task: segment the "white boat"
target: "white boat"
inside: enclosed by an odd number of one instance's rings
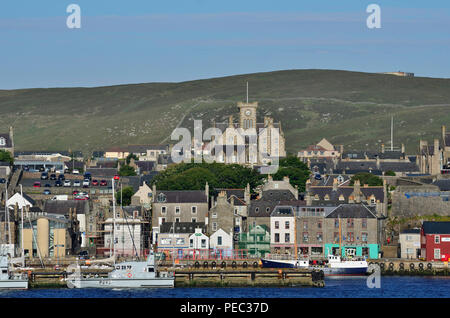
[[[67,286],[70,288],[170,288],[174,287],[174,282],[175,278],[172,272],[158,271],[153,251],[151,251],[147,258],[147,260],[142,262],[136,261],[122,262],[114,265],[114,270],[108,274],[108,277],[82,277],[79,267],[78,267],[75,273],[68,276],[67,281]]]
[[[25,274],[20,274],[10,271],[10,260],[7,254],[2,253],[0,256],[0,289],[28,289],[28,276]]]
[[[328,255],[327,264],[320,266],[310,266],[311,269],[319,269],[323,271],[325,276],[362,276],[367,275],[368,265],[366,260],[356,260],[352,259],[346,260],[342,260],[340,256]]]

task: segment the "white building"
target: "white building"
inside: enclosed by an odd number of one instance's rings
[[[192,249],[209,249],[209,237],[202,233],[202,229],[200,228],[195,228],[195,233],[190,236],[189,239],[189,248]]]
[[[271,239],[271,253],[294,254],[295,252],[295,241],[296,237],[295,222],[295,215],[292,206],[277,206],[271,214],[270,221],[271,229],[270,227]]]
[[[11,197],[7,200],[7,205],[10,209],[14,209],[15,206],[18,205],[19,210],[23,208],[29,207],[30,208],[34,206],[35,202],[33,199],[24,193],[23,192],[23,197],[19,192],[17,193],[16,193]]]
[[[209,240],[210,242],[210,248],[213,249],[233,249],[233,240],[232,233],[226,233],[223,229],[219,229],[211,235]]]
[[[421,238],[420,229],[408,229],[410,230],[405,230],[399,235],[400,253],[402,259],[416,259],[420,256],[421,246]]]
[[[142,224],[140,219],[132,218],[116,218],[114,222],[112,217],[105,220],[105,228],[104,247],[107,251],[108,248],[113,248],[112,244],[112,237],[115,236],[115,242],[114,246],[116,255],[133,256],[137,255],[141,256],[142,252],[141,247],[142,246],[141,242]],[[113,227],[115,221],[115,232],[114,234]]]

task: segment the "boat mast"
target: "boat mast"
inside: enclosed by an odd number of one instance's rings
[[[341,224],[339,216],[338,215],[339,229],[339,255],[341,258],[342,254],[341,239]]]
[[[23,226],[23,218],[24,218],[23,214],[23,210],[24,202],[23,193],[22,184],[20,184],[21,195],[22,199],[21,214],[21,246],[22,254],[21,252],[22,260],[22,267],[25,267],[24,248],[24,243]],[[32,233],[33,231],[33,227],[31,227]]]
[[[115,232],[116,228],[115,217],[115,199],[114,178],[112,178],[112,186],[113,204],[113,238],[112,242],[113,254],[113,261],[115,265]]]
[[[294,241],[295,255],[295,259],[299,258],[298,257],[297,244],[297,237],[296,232],[297,234],[296,225],[296,221],[295,210],[294,213]]]

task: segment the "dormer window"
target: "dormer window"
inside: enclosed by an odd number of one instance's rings
[[[0,146],[6,146],[6,139],[4,137],[0,137]]]
[[[160,193],[157,198],[157,201],[160,202],[166,202],[166,197],[164,193]]]

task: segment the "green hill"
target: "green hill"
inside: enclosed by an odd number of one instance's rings
[[[53,150],[79,149],[85,151],[100,150],[110,146],[131,144],[169,142],[172,130],[176,127],[192,127],[194,119],[202,119],[204,129],[210,127],[212,121],[227,121],[230,114],[239,115],[235,102],[245,100],[246,82],[249,82],[250,101],[258,101],[260,121],[267,114],[281,122],[287,141],[287,150],[293,152],[324,137],[336,144],[343,144],[348,149],[379,148],[381,143],[388,145],[390,137],[390,116],[394,115],[394,145],[404,143],[410,153],[415,152],[420,138],[430,140],[439,136],[441,124],[450,125],[450,79],[424,78],[416,77],[410,78],[379,74],[328,70],[288,70],[272,72],[241,75],[176,83],[152,83],[89,88],[67,88],[0,90],[0,130],[6,132],[9,125],[14,125],[16,150]]]

